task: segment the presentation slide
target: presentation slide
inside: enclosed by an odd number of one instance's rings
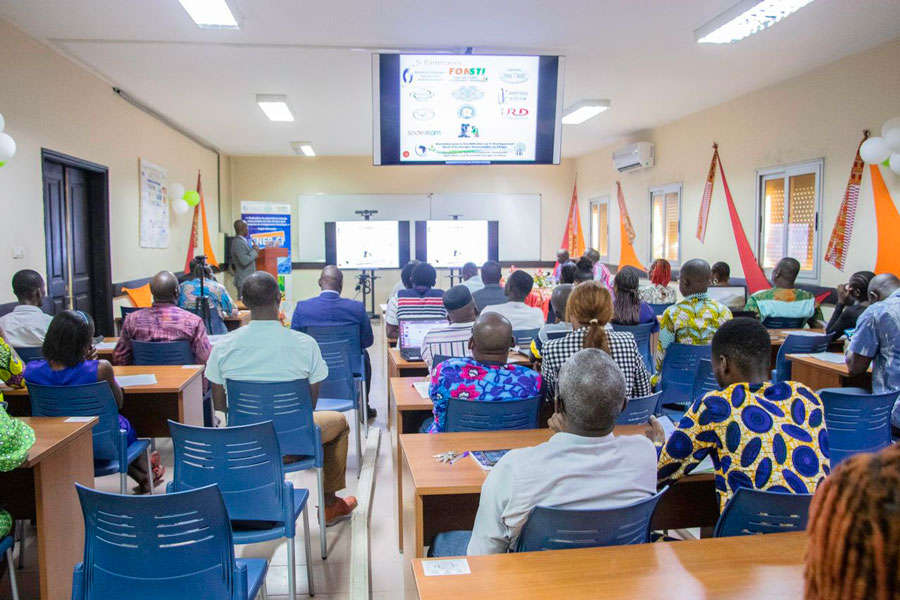
[[[488,260],[488,222],[485,220],[427,221],[426,253],[428,262],[437,268],[458,268],[467,262],[473,262],[479,266]]]
[[[399,268],[399,241],[397,221],[344,221],[335,223],[335,233],[337,266],[343,269],[368,269]]]

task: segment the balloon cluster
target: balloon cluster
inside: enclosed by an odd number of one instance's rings
[[[881,137],[869,137],[860,148],[860,156],[867,163],[882,164],[888,167],[895,173],[900,175],[900,117],[894,117],[884,123]]]
[[[197,191],[191,190],[186,191],[183,185],[179,183],[173,183],[168,188],[169,197],[170,197],[173,209],[176,214],[184,214],[188,212],[190,208],[198,205],[200,201],[200,197]]]
[[[5,121],[1,113],[0,115],[0,167],[4,166],[16,153],[16,144],[13,138],[7,134],[3,132]]]

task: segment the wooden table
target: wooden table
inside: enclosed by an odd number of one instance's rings
[[[202,366],[114,366],[115,375],[155,374],[158,382],[154,385],[123,388],[125,400],[120,413],[129,420],[140,437],[170,437],[168,419],[190,425],[203,426],[203,411]],[[15,416],[31,415],[31,410],[27,389],[6,391],[4,395],[9,405],[9,413]]]
[[[769,329],[771,344],[771,350],[770,369],[776,369],[777,356],[787,336],[793,333],[798,332],[815,333],[825,335],[825,329]],[[828,347],[829,351],[841,351],[843,347],[843,340],[834,340],[830,342]]]
[[[423,600],[455,600],[483,597],[486,590],[490,590],[490,597],[496,600],[593,600],[600,598],[607,600],[729,600],[736,599],[795,600],[803,597],[803,565],[807,542],[806,532],[800,532],[588,549],[466,557],[471,574],[424,577],[421,559],[414,560],[413,568],[418,596]]]
[[[791,378],[810,387],[814,390],[833,387],[860,387],[866,389],[871,389],[871,367],[868,372],[855,376],[850,376],[849,371],[845,363],[833,363],[802,354],[788,354],[787,358],[792,362]]]
[[[37,530],[37,558],[39,569],[40,597],[45,600],[68,600],[71,596],[71,589],[74,566],[83,559],[84,533],[83,518],[75,486],[76,482],[89,487],[94,487],[92,429],[97,422],[96,417],[87,422],[67,422],[65,417],[45,418],[25,417],[21,419],[35,429],[36,441],[24,463],[14,470],[0,474],[0,496],[15,519],[35,519]]]

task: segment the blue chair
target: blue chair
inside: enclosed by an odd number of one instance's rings
[[[518,400],[496,402],[486,401],[468,401],[450,397],[447,408],[445,426],[445,432],[514,430],[535,429],[538,425],[538,415],[540,403],[540,396]]]
[[[648,305],[653,311],[656,316],[660,316],[664,313],[666,309],[673,305],[675,303],[648,303]]]
[[[301,328],[301,331],[311,336],[319,343],[341,341],[347,344],[350,350],[350,356],[351,366],[354,377],[360,385],[360,391],[363,406],[368,407],[368,394],[365,383],[365,363],[364,350],[361,346],[358,325],[342,325],[338,326],[310,326]],[[365,428],[368,432],[368,411],[364,410],[362,415]]]
[[[658,414],[660,407],[661,392],[657,392],[647,396],[628,399],[627,404],[623,412],[616,418],[616,425],[632,425],[648,423],[650,416]]]
[[[302,513],[303,521],[309,595],[314,595],[307,504],[309,493],[307,489],[294,489],[293,484],[284,480],[282,459],[275,430],[271,422],[223,428],[204,428],[185,425],[169,420],[174,450],[174,477],[167,487],[167,493],[192,490],[215,484],[221,493],[231,519],[234,544],[256,543],[282,538],[287,538],[289,568],[288,581],[290,598],[296,598],[296,559],[294,543],[297,520]],[[234,521],[263,521],[276,524],[266,529],[243,529]]]
[[[817,353],[826,351],[833,335],[829,334],[815,335],[793,335],[789,334],[784,341],[779,349],[776,360],[776,365],[772,372],[772,383],[790,380],[792,375],[792,363],[785,357],[789,354],[806,353]]]
[[[647,323],[636,325],[626,325],[612,324],[613,331],[626,332],[631,333],[635,339],[635,341],[648,372],[652,374],[655,370],[655,366],[653,362],[651,346],[652,331],[654,323]]]
[[[764,326],[770,329],[802,329],[809,319],[808,317],[790,318],[792,317],[774,317],[770,316],[765,318],[762,322]]]
[[[695,375],[699,361],[705,359],[710,360],[710,345],[693,345],[673,343],[666,350],[661,369],[660,382],[662,394],[662,404],[674,404],[689,405],[694,399],[693,392]]]
[[[697,364],[693,382],[692,395],[693,401],[706,393],[712,391],[719,391],[721,388],[713,372],[710,359],[700,359]]]
[[[797,531],[802,531],[806,529],[812,494],[793,494],[756,490],[748,488],[739,488],[726,505],[715,526],[714,537],[727,537]]]
[[[290,456],[292,461],[283,465],[284,472],[294,472],[315,468],[317,473],[321,551],[322,558],[327,559],[327,548],[323,472],[323,454],[320,428],[314,424],[312,402],[308,380],[303,379],[286,382],[267,382],[237,381],[228,379],[225,384],[228,401],[227,426],[245,425],[272,421],[282,456]]]
[[[269,563],[264,559],[235,559],[232,532],[226,506],[217,487],[213,485],[189,491],[155,496],[123,496],[96,491],[76,484],[85,523],[84,560],[74,568],[72,600],[105,600],[111,598],[127,598],[131,600],[157,600],[161,598],[215,598],[235,600],[252,600],[262,590],[265,595],[265,578]]]
[[[165,342],[132,341],[133,361],[134,365],[150,365],[154,366],[167,365],[187,365],[196,364],[196,360],[191,349],[190,342],[182,340],[181,341]]]
[[[15,347],[14,349],[22,361],[26,364],[29,362],[43,359],[42,351],[42,347]]]
[[[591,510],[563,509],[537,506],[532,510],[516,544],[515,552],[525,552],[639,544],[649,542],[652,515],[661,497],[668,490],[667,486],[653,496],[626,506],[615,508]]]
[[[127,468],[144,453],[149,467],[150,440],[140,439],[128,445],[126,431],[119,428],[118,411],[115,400],[106,381],[89,384],[72,386],[50,386],[27,383],[33,416],[55,417],[98,416],[98,423],[92,428],[93,444],[94,472],[95,477],[104,476],[118,473],[120,477],[120,494],[126,494]],[[150,487],[153,494],[152,481]]]
[[[127,315],[140,310],[143,310],[144,307],[122,306],[120,308],[121,314],[121,318],[124,320],[127,316]]]
[[[538,327],[533,329],[527,329],[513,330],[512,334],[518,348],[525,350],[528,350],[533,340],[537,337],[540,330]]]
[[[194,306],[187,309],[201,318],[207,331],[208,335],[224,335],[229,332],[217,308],[208,298],[204,296],[206,308]],[[204,317],[204,311],[205,309],[209,316],[208,322]]]
[[[6,536],[0,540],[0,554],[5,555],[7,562],[7,566],[9,574],[12,596],[13,600],[19,600],[18,590],[15,573],[16,569],[13,560],[12,551],[15,541],[14,536]]]
[[[361,472],[362,459],[361,454],[360,401],[359,390],[352,369],[350,347],[349,342],[338,340],[328,342],[317,342],[321,353],[328,367],[328,377],[320,383],[319,394],[315,410],[345,412],[354,411],[356,418],[356,447],[358,468]]]
[[[843,460],[857,453],[877,451],[891,444],[891,412],[900,392],[895,391],[881,394],[872,394],[861,388],[825,388],[817,392],[823,403],[824,417],[828,435],[829,456],[832,469]]]

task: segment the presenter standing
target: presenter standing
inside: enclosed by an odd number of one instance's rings
[[[234,223],[235,236],[232,242],[231,249],[231,261],[233,266],[234,282],[239,298],[241,298],[241,288],[244,281],[250,275],[256,271],[256,260],[258,253],[249,234],[248,224],[244,220],[239,220]]]

